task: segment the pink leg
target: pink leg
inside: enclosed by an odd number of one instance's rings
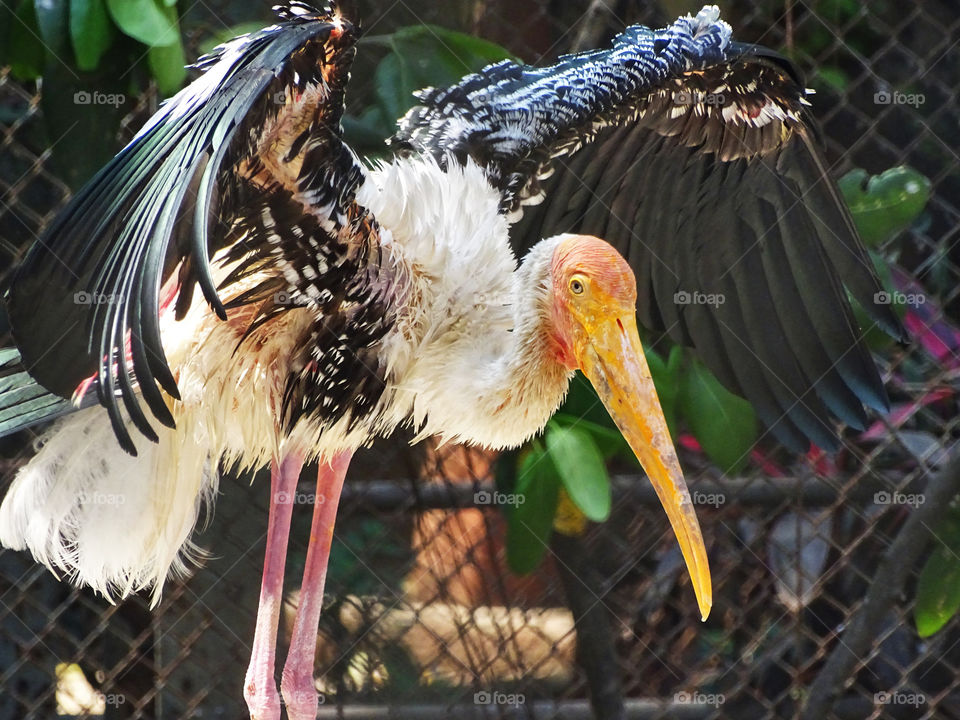
[[[280,700],[274,675],[278,625],[283,596],[283,577],[293,504],[303,459],[298,455],[292,454],[283,458],[278,465],[275,461],[271,469],[271,496],[264,567],[252,652],[244,683],[244,695],[252,720],[280,720]]]
[[[346,451],[334,457],[328,464],[321,459],[311,531],[298,607],[288,655],[282,674],[281,688],[289,720],[315,720],[319,702],[314,680],[315,657],[319,622],[327,568],[338,504],[344,479],[352,454]]]

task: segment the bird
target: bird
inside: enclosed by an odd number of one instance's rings
[[[75,195],[26,254],[11,279],[5,302],[16,347],[0,352],[0,433],[52,420],[0,505],[0,544],[27,551],[53,571],[115,600],[146,589],[157,603],[165,580],[203,559],[190,537],[204,509],[214,503],[220,470],[271,468],[269,519],[260,600],[243,694],[252,718],[302,720],[316,716],[313,659],[338,500],[353,452],[404,426],[416,435],[498,449],[517,447],[543,429],[578,369],[589,379],[656,489],[681,548],[702,618],[710,612],[713,594],[705,544],[645,357],[637,322],[695,350],[724,385],[747,398],[778,441],[796,449],[837,447],[836,420],[863,427],[868,408],[886,408],[884,388],[850,305],[855,298],[872,322],[897,338],[904,333],[891,307],[870,301],[882,288],[825,164],[802,78],[788,60],[766,48],[737,42],[713,5],[658,30],[630,25],[603,49],[568,55],[543,68],[504,59],[447,87],[421,90],[377,163],[363,161],[345,143],[340,120],[360,30],[333,3],[318,8],[296,0],[277,6],[275,24],[228,41],[197,61],[198,78],[165,103],[128,144]],[[320,465],[300,600],[278,693],[275,650],[292,501],[302,467],[313,460]],[[720,294],[723,303],[683,302],[690,293]]]

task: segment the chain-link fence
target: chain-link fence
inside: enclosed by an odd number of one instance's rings
[[[496,455],[457,447],[414,446],[401,436],[358,455],[351,467],[338,521],[316,662],[322,718],[589,717],[591,695],[600,717],[660,718],[798,717],[806,699],[837,717],[960,717],[960,625],[953,621],[927,639],[918,636],[913,613],[920,569],[932,553],[950,553],[954,546],[934,524],[953,495],[949,458],[957,435],[958,337],[960,178],[960,17],[954,0],[858,3],[853,0],[730,1],[721,7],[737,38],[786,51],[808,76],[834,177],[859,167],[872,174],[907,164],[929,179],[933,193],[921,217],[877,250],[893,263],[896,288],[923,298],[906,319],[914,341],[877,352],[894,407],[865,432],[846,431],[838,455],[797,458],[764,443],[741,476],[722,475],[687,441],[680,451],[710,554],[716,598],[710,621],[701,625],[680,554],[653,491],[642,477],[616,476],[612,517],[580,534],[555,533],[547,560],[535,573],[519,578],[505,567],[503,513],[491,503]],[[215,514],[198,540],[211,556],[189,579],[170,582],[158,608],[138,597],[113,607],[91,593],[61,584],[24,554],[0,551],[0,719],[104,716],[120,718],[245,717],[241,686],[252,640],[267,522],[268,479],[225,478]],[[492,39],[527,61],[546,62],[563,52],[598,46],[629,22],[659,26],[697,7],[688,2],[627,0],[474,0],[443,3],[368,1],[348,10],[374,36],[408,24],[434,23]],[[42,96],[52,85],[17,81],[8,68],[0,70],[0,257],[4,274],[69,197],[70,154],[83,153],[70,124],[45,124]],[[268,4],[189,1],[181,4],[189,54],[196,54],[211,35],[242,22],[270,20]],[[283,630],[289,633],[310,525],[310,507],[295,507]],[[125,121],[102,129],[113,153],[156,105],[154,93],[124,102]],[[0,439],[2,490],[31,451],[33,432]],[[375,50],[361,46],[349,103],[359,108],[372,91]],[[304,497],[314,489],[304,472]]]

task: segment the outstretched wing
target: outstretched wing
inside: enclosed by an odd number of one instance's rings
[[[861,428],[866,420],[863,404],[884,409],[887,398],[845,293],[849,292],[879,326],[901,338],[901,325],[889,306],[874,301],[881,286],[817,146],[801,79],[788,61],[767,49],[730,42],[730,29],[715,7],[706,7],[695,17],[684,17],[661,31],[633,25],[616,38],[611,49],[566,56],[549,68],[533,68],[508,61],[493,65],[449,88],[421,91],[419,102],[401,121],[392,145],[402,152],[431,153],[440,163],[477,161],[501,194],[503,211],[520,220],[513,228],[514,243],[522,252],[541,238],[565,231],[599,235],[614,244],[629,260],[637,276],[641,322],[692,348],[728,388],[750,400],[765,424],[789,447],[805,451],[809,439],[825,449],[837,446],[830,415]]]
[[[196,284],[219,317],[227,317],[209,266],[211,257],[226,246],[237,267],[229,282],[271,266],[275,274],[239,301],[258,301],[270,290],[319,295],[293,258],[308,252],[297,243],[316,242],[318,232],[341,250],[339,259],[358,260],[376,229],[372,219],[352,201],[363,176],[361,165],[340,140],[343,90],[355,51],[356,31],[331,5],[319,11],[297,1],[278,8],[278,24],[227,42],[196,63],[205,73],[162,107],[132,141],[77,194],[30,251],[14,276],[8,301],[12,329],[26,367],[41,385],[68,398],[84,379],[96,373],[99,400],[107,407],[119,440],[130,453],[135,451],[121,415],[121,402],[131,420],[149,439],[157,438],[137,398],[138,391],[157,420],[171,427],[174,421],[159,389],[178,398],[175,380],[164,355],[158,318],[160,288],[178,266],[177,313],[185,312]],[[276,214],[286,218],[291,237],[283,236]],[[283,309],[264,308],[264,318]],[[351,237],[364,238],[355,249]]]

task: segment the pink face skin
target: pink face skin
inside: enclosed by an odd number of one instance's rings
[[[635,277],[628,263],[610,244],[596,237],[576,235],[563,240],[555,249],[551,269],[554,302],[551,311],[551,339],[557,362],[572,370],[581,368],[577,357],[585,337],[604,318],[635,312],[637,294]]]

